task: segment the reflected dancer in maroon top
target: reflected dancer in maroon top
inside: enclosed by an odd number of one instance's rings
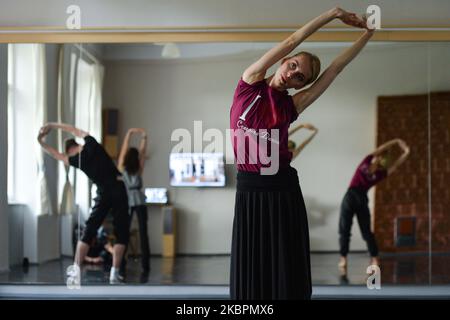
[[[363,159],[356,170],[341,205],[339,224],[339,231],[340,253],[341,257],[338,265],[341,271],[341,275],[345,275],[347,271],[347,256],[349,248],[353,215],[356,215],[363,239],[366,241],[371,258],[370,265],[379,265],[378,252],[375,236],[371,230],[370,215],[367,193],[370,188],[391,174],[405,161],[409,154],[409,148],[403,140],[395,139],[384,144]],[[402,150],[401,156],[392,163],[386,152],[397,144]]]

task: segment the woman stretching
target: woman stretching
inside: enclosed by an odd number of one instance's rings
[[[349,248],[353,215],[356,214],[363,239],[366,241],[371,258],[370,265],[379,265],[378,254],[378,249],[374,235],[371,231],[370,224],[370,211],[368,205],[367,191],[373,186],[391,174],[405,161],[409,154],[409,148],[403,140],[398,139],[394,139],[380,146],[373,152],[365,157],[356,170],[341,205],[339,225],[340,245],[340,260],[338,264],[341,273],[345,274],[347,266],[347,256]],[[398,144],[403,152],[395,162],[391,164],[385,151]]]
[[[131,128],[128,131],[124,140],[119,157],[118,163],[118,167],[122,174],[123,180],[127,189],[130,212],[130,222],[134,211],[137,215],[140,235],[141,257],[141,264],[144,273],[148,273],[150,269],[150,251],[148,238],[147,223],[148,219],[147,208],[145,201],[145,196],[142,190],[142,176],[144,168],[147,140],[147,135],[144,129],[138,128]],[[133,147],[129,147],[129,144],[131,137],[134,133],[140,133],[141,135],[139,150]]]
[[[145,159],[145,154],[147,146],[147,135],[144,129],[136,128],[130,128],[127,133],[120,151],[118,167],[120,172],[122,172],[123,181],[127,189],[128,197],[128,204],[130,208],[130,223],[134,212],[136,212],[139,226],[139,233],[141,245],[141,259],[142,271],[147,274],[150,270],[150,247],[148,243],[148,239],[147,222],[148,218],[147,211],[147,207],[145,203],[145,196],[142,190],[142,175],[144,171]],[[141,133],[141,141],[139,146],[139,150],[133,147],[129,147],[131,136],[135,133]]]
[[[288,149],[288,127],[297,117],[323,93],[349,62],[353,60],[373,35],[373,30],[366,30],[356,42],[335,59],[319,78],[320,62],[315,55],[303,51],[288,57],[295,48],[313,33],[332,20],[338,19],[351,26],[366,28],[365,21],[339,8],[334,8],[322,14],[305,25],[266,53],[244,71],[235,91],[230,114],[230,124],[233,134],[232,140],[238,172],[231,254],[230,293],[232,299],[311,299],[311,288],[309,235],[306,211],[296,171],[290,165],[292,154]],[[271,150],[278,155],[278,170],[276,174],[268,175],[263,170],[268,166],[257,156],[268,142],[263,140],[271,129],[277,129],[274,139],[271,139]],[[245,131],[245,140],[256,139],[256,151],[245,146],[243,152],[235,132]],[[281,64],[275,73],[266,77],[266,71],[280,60]],[[311,86],[291,96],[286,91],[291,88],[300,89]]]
[[[288,140],[288,151],[292,153],[292,157],[291,161],[295,159],[305,147],[308,143],[309,144],[318,132],[318,129],[311,124],[307,123],[303,124],[301,124],[294,128],[289,130],[288,134],[288,138],[289,137],[299,130],[303,128],[310,130],[312,132],[309,137],[302,142],[298,147],[296,147],[296,143],[292,140]]]

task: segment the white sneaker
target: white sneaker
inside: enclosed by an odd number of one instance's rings
[[[79,276],[81,272],[80,267],[76,264],[71,264],[73,265],[69,265],[66,269],[66,276],[69,277],[74,277]]]
[[[81,287],[81,272],[80,267],[76,264],[74,264],[67,267],[66,272],[67,279],[66,280],[66,284],[69,290],[70,289],[80,289]]]
[[[120,276],[118,272],[116,271],[112,271],[110,274],[110,284],[119,284],[124,283],[124,277]]]

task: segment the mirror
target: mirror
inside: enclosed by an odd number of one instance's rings
[[[47,122],[66,122],[87,131],[102,144],[116,163],[127,129],[134,127],[144,128],[149,137],[142,180],[144,188],[166,188],[170,204],[147,204],[148,222],[143,221],[148,230],[151,272],[143,276],[141,270],[141,247],[138,214],[133,215],[127,252],[127,283],[136,284],[229,285],[230,252],[236,183],[235,165],[225,161],[225,187],[174,187],[169,184],[169,157],[180,138],[174,132],[190,132],[192,152],[202,152],[211,141],[207,132],[222,132],[221,151],[225,153],[233,94],[243,70],[275,43],[250,43],[190,43],[167,47],[151,44],[10,44],[8,50],[8,139],[9,257],[11,271],[0,275],[0,283],[41,283],[64,284],[66,268],[73,263],[74,242],[94,203],[96,191],[83,173],[73,168],[66,172],[64,166],[42,153],[36,139],[40,126]],[[373,230],[379,252],[382,284],[438,285],[450,283],[447,265],[450,246],[448,209],[449,205],[450,159],[448,155],[450,140],[449,43],[401,42],[371,42],[338,77],[325,93],[291,125],[291,129],[308,122],[319,131],[291,163],[298,172],[309,221],[312,275],[313,285],[366,285],[370,262],[367,244],[361,235],[360,226]],[[367,155],[392,139],[401,139],[405,144],[393,143],[379,159],[380,166],[390,167],[404,153],[404,144],[410,150],[407,158],[393,173],[362,194],[348,193],[352,178],[364,159],[369,166]],[[82,268],[82,284],[108,284],[108,251],[102,246],[91,258],[101,257]],[[302,44],[302,49],[320,56],[323,71],[339,53],[351,44],[342,42],[316,42]],[[315,131],[303,127],[289,138],[299,147]],[[54,130],[47,136],[47,143],[62,150],[65,136]],[[99,243],[114,241],[111,218],[107,217]],[[371,211],[343,210],[353,196]],[[350,239],[347,269],[339,268],[340,251]],[[139,135],[135,135],[130,144],[139,148]],[[367,232],[363,236],[371,242],[371,234]]]

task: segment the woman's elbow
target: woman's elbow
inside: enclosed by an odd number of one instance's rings
[[[292,35],[285,39],[283,43],[283,47],[290,52],[294,50],[298,45],[302,36],[303,35],[298,35],[298,37],[294,38],[294,36]]]

